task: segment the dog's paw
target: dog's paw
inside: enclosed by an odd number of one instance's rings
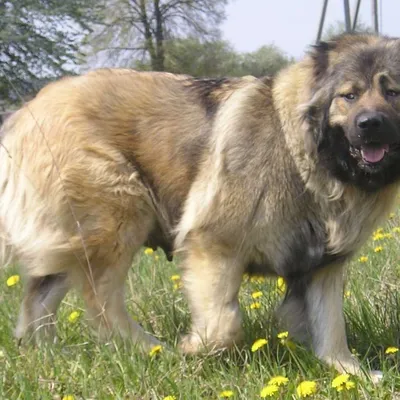
[[[197,354],[203,352],[206,348],[203,341],[199,335],[195,333],[189,333],[181,338],[179,345],[179,349],[182,353],[187,354]]]
[[[226,350],[231,348],[235,345],[236,341],[240,341],[242,339],[242,335],[238,334],[234,341],[233,337],[229,337],[229,339],[221,340],[215,340],[208,339],[206,342],[199,334],[192,332],[182,337],[179,346],[180,351],[185,354],[201,354],[199,353],[215,354]]]
[[[379,370],[372,370],[374,371],[370,371],[370,373],[369,373],[371,381],[375,384],[379,383],[383,378],[383,372]]]

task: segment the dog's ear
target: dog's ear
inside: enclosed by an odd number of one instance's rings
[[[318,82],[324,77],[328,69],[330,62],[329,58],[330,54],[336,47],[336,41],[332,41],[326,42],[322,41],[315,45],[314,45],[309,53],[313,63],[313,75],[314,79]]]
[[[307,103],[302,106],[302,118],[306,134],[305,137],[305,146],[307,152],[313,154],[317,151],[319,144],[322,140],[326,127],[327,115],[332,99],[329,81],[329,68],[335,60],[335,50],[337,46],[337,40],[331,40],[329,41],[322,41],[312,47],[309,53],[312,64],[312,86],[310,92],[310,97]]]
[[[333,66],[340,60],[342,52],[351,51],[352,47],[357,47],[361,45],[374,43],[380,40],[378,36],[362,33],[355,32],[351,33],[346,33],[338,35],[326,41],[321,41],[315,45],[311,46],[311,49],[308,53],[311,58],[313,65],[313,71],[314,79],[317,81],[321,80],[327,73],[329,66]]]
[[[331,97],[328,90],[323,88],[316,92],[310,103],[304,108],[303,121],[305,132],[304,142],[307,153],[316,156],[319,147],[323,140],[328,128],[329,110],[331,102]]]
[[[327,130],[328,129],[329,111],[333,97],[332,83],[328,79],[324,79],[328,74],[326,73],[327,65],[324,71],[322,69],[318,72],[322,75],[318,79],[314,77],[314,84],[310,92],[311,96],[307,103],[306,103],[301,106],[302,112],[302,118],[305,135],[305,150],[310,154],[316,156],[319,147],[323,140]],[[323,68],[322,64],[319,65]]]

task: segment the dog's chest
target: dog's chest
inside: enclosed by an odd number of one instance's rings
[[[324,224],[320,221],[314,218],[295,219],[292,223],[282,224],[274,230],[274,234],[268,236],[262,246],[255,250],[256,258],[248,265],[247,272],[251,274],[275,274],[290,279],[294,279],[311,273],[328,265],[345,261],[351,254],[351,249],[344,249],[337,253],[333,253],[329,252],[327,235]]]
[[[358,196],[356,192],[345,193],[345,201],[330,212],[325,212],[326,218],[326,227],[328,248],[331,253],[337,253],[347,251],[357,251],[366,241],[373,231],[387,218],[395,203],[398,190],[397,185],[391,185],[380,191],[375,193],[364,193]]]
[[[349,203],[348,201],[319,203],[310,203],[309,212],[298,210],[283,220],[277,221],[272,220],[258,232],[258,238],[262,238],[253,249],[253,257],[247,268],[249,273],[264,274],[276,274],[289,278],[307,275],[317,270],[336,263],[343,263],[353,255],[368,238],[374,229],[388,213],[395,197],[392,193],[360,197]]]

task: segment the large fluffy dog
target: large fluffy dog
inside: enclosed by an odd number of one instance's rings
[[[200,80],[163,73],[139,73],[129,70],[102,70],[56,82],[43,89],[36,98],[10,117],[3,126],[0,168],[0,212],[4,256],[12,252],[20,262],[27,276],[26,291],[16,333],[18,337],[47,323],[71,285],[81,289],[90,316],[104,334],[115,331],[148,347],[157,342],[128,317],[124,304],[123,285],[134,254],[143,244],[162,247],[170,256],[174,250],[183,255],[183,280],[192,315],[192,328],[180,345],[186,353],[229,346],[241,338],[241,321],[237,296],[244,271],[279,274],[287,280],[288,290],[280,313],[294,336],[311,342],[318,357],[341,370],[357,373],[360,367],[347,348],[342,308],[343,264],[360,246],[393,205],[400,173],[400,40],[370,36],[344,36],[314,48],[304,60],[281,72],[276,79],[255,79]]]

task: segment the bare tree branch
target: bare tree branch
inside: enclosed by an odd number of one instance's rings
[[[101,49],[97,50],[99,51],[116,51],[114,50],[123,51],[140,51],[147,50],[147,48],[145,47],[109,47]]]
[[[105,29],[98,28],[92,38],[95,37],[93,49],[93,54],[101,52],[105,49],[113,49],[121,54],[120,60],[124,59],[123,50],[132,51],[138,49],[145,52],[149,58],[153,69],[158,70],[165,70],[165,41],[183,37],[194,34],[204,38],[217,37],[218,30],[217,26],[225,18],[224,9],[229,0],[171,0],[167,1],[161,0],[103,0],[107,8]],[[91,41],[90,36],[87,42]]]

